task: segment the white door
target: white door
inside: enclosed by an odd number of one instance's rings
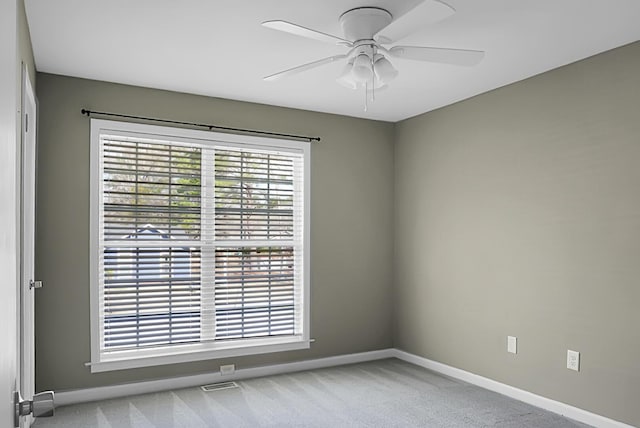
[[[29,399],[35,394],[34,316],[34,274],[35,217],[36,142],[36,102],[27,69],[23,67],[23,89],[22,142],[22,198],[21,210],[22,216],[21,253],[21,288],[20,297],[21,305],[20,338],[21,343],[20,374],[21,384],[20,389],[23,396]],[[32,422],[32,416],[24,418],[24,427],[29,428]]]

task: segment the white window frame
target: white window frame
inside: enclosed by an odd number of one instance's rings
[[[246,136],[180,128],[96,119],[91,118],[90,190],[90,314],[91,336],[91,372],[99,372],[238,356],[306,349],[310,347],[310,149],[308,142],[251,136]],[[292,336],[246,339],[238,341],[209,342],[161,347],[149,349],[113,351],[106,354],[101,352],[101,312],[99,282],[99,248],[100,206],[102,198],[102,189],[100,149],[100,135],[108,131],[140,136],[169,138],[173,141],[192,142],[240,148],[259,148],[302,153],[304,165],[303,237],[302,294],[302,334]]]

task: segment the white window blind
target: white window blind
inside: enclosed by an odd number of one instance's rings
[[[308,347],[308,225],[306,207],[308,203],[307,143],[237,136],[92,119],[92,173],[95,183],[92,211],[94,219],[92,305],[92,368],[96,371],[258,352],[267,352]]]

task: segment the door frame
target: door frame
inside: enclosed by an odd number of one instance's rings
[[[18,299],[16,294],[19,289],[17,252],[18,248],[17,238],[19,203],[16,165],[19,157],[17,152],[19,145],[19,119],[16,113],[19,106],[19,74],[17,18],[18,14],[16,1],[2,1],[0,5],[0,83],[0,197],[2,201],[0,208],[0,270],[3,274],[0,278],[0,364],[0,426],[8,426],[14,419],[13,393],[17,389],[18,375],[17,364],[19,340],[17,336],[19,331],[18,320]]]
[[[37,133],[37,104],[31,77],[24,63],[22,67],[21,126],[21,132],[18,168],[18,176],[20,192],[20,233],[19,237],[20,279],[20,289],[18,294],[19,304],[19,357],[18,361],[19,369],[19,385],[21,393],[25,398],[30,399],[35,393],[35,317],[34,290],[30,284],[34,279],[35,243],[36,161]],[[21,421],[21,427],[29,428],[33,421],[33,416],[29,415]]]

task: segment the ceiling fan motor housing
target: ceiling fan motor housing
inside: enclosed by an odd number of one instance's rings
[[[362,7],[349,10],[340,16],[339,21],[342,27],[346,39],[353,42],[364,40],[373,40],[374,35],[391,23],[392,19],[392,15],[387,11],[383,9],[374,7]]]

